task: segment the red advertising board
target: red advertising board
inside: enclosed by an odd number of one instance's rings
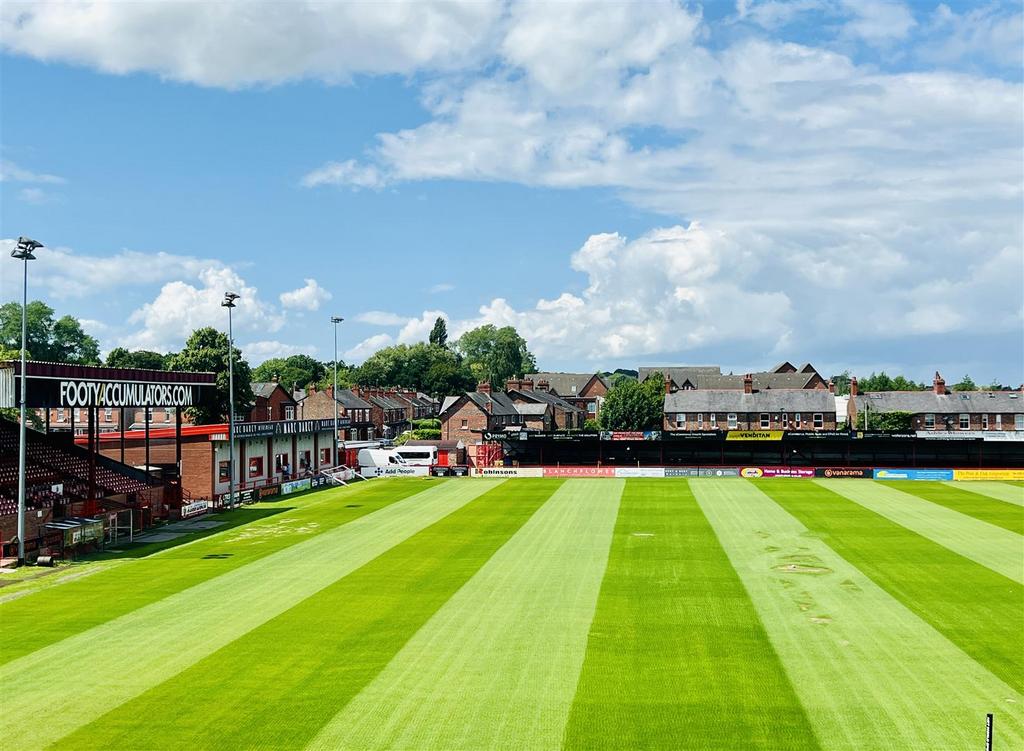
[[[802,467],[782,467],[761,466],[757,467],[743,467],[740,472],[740,477],[751,478],[757,478],[761,477],[770,478],[811,478],[815,477],[815,472],[814,468]]]
[[[615,469],[612,467],[566,466],[567,467],[543,467],[544,477],[615,477]]]

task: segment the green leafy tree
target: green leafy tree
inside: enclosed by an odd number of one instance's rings
[[[660,428],[663,420],[664,390],[664,378],[659,374],[655,374],[642,383],[629,379],[622,379],[609,390],[601,409],[599,421],[602,428],[609,430],[647,430]]]
[[[960,382],[956,383],[951,387],[952,391],[960,392],[961,391],[977,391],[978,387],[969,375],[964,375]]]
[[[866,428],[864,412],[858,416],[857,425],[853,426],[859,430],[890,431],[897,432],[908,431],[912,428],[913,413],[904,411],[897,411],[881,412],[867,411]]]
[[[66,315],[54,321],[54,309],[39,300],[29,302],[26,308],[26,350],[32,353],[35,360],[76,364],[100,364],[98,340],[84,332],[78,319]],[[20,352],[21,342],[21,320],[22,306],[15,301],[0,306],[0,345]]]
[[[172,356],[168,364],[168,370],[195,372],[216,372],[216,384],[215,397],[206,404],[192,406],[185,412],[195,424],[216,423],[226,419],[229,412],[228,336],[210,326],[193,331],[182,351]],[[251,386],[251,369],[236,346],[234,352],[234,390],[236,419],[250,410],[254,398]]]
[[[263,362],[252,371],[252,381],[257,382],[269,382],[276,376],[280,384],[290,391],[294,387],[304,388],[311,383],[319,383],[328,375],[324,364],[305,354],[298,354],[283,358],[272,358]],[[333,369],[330,374],[333,383]]]
[[[528,348],[527,343],[512,326],[498,328],[489,323],[462,334],[455,346],[478,380],[489,380],[497,387],[501,387],[508,378],[521,377],[528,372],[535,372],[537,368],[535,358]]]
[[[862,393],[871,392],[900,391],[921,391],[927,388],[924,384],[918,383],[899,375],[892,377],[883,371],[877,374],[872,371],[871,375],[858,381],[858,391]]]
[[[441,317],[437,317],[429,336],[429,344],[443,347],[447,345],[448,335],[447,326],[445,320]]]
[[[166,363],[169,356],[147,350],[130,351],[123,347],[118,347],[111,350],[106,357],[105,365],[109,367],[149,369],[154,370],[166,370]]]
[[[832,375],[830,379],[833,383],[835,387],[835,393],[838,395],[849,395],[851,375],[848,369],[839,374]]]

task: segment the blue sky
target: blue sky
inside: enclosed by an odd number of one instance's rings
[[[103,345],[176,349],[194,326],[224,324],[218,302],[226,288],[244,293],[235,335],[251,361],[298,351],[331,357],[330,314],[346,316],[340,339],[346,357],[357,362],[379,345],[422,339],[438,314],[457,332],[483,322],[517,325],[545,368],[586,370],[663,363],[718,363],[735,371],[808,358],[824,371],[896,369],[925,381],[933,371],[1020,383],[1023,369],[1021,4],[746,0],[736,3],[342,5],[338,4],[4,3],[0,67],[0,237],[34,236],[49,247],[31,269],[31,293],[80,318]],[[2,299],[17,298],[20,269],[11,259],[0,263]]]

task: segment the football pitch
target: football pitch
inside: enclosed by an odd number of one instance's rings
[[[1014,483],[883,483],[865,480],[621,479],[402,479],[371,481],[218,515],[253,520],[153,554],[113,557],[0,589],[0,741],[4,749],[644,749],[983,749],[986,713],[995,715],[995,750],[1024,749],[1024,488]]]

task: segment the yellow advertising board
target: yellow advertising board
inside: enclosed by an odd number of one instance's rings
[[[954,480],[959,481],[983,480],[996,481],[1024,481],[1024,469],[954,469]]]
[[[733,430],[726,433],[726,440],[731,441],[781,441],[785,431],[777,430],[739,431]]]

